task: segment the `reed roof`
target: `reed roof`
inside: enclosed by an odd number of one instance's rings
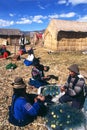
[[[0,35],[11,35],[9,36],[14,35],[20,35],[18,36],[22,35],[21,31],[17,29],[0,29]]]
[[[47,30],[52,31],[53,33],[53,30],[58,32],[59,31],[69,31],[82,32],[87,32],[87,22],[82,22],[74,21],[60,20],[52,19],[49,24],[47,28]],[[51,29],[52,30],[50,30],[50,29]]]

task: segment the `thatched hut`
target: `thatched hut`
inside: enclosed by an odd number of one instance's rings
[[[0,45],[5,44],[7,44],[8,41],[8,44],[12,45],[17,44],[18,45],[19,44],[19,40],[22,35],[22,32],[20,30],[16,29],[0,29]]]
[[[44,47],[45,47],[52,50],[65,51],[71,51],[75,50],[76,51],[80,51],[87,50],[87,22],[82,22],[72,21],[58,20],[54,19],[52,20],[51,20],[47,28],[44,33]]]

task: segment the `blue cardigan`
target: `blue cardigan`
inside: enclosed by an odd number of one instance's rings
[[[14,119],[21,120],[28,120],[26,119],[30,117],[28,116],[33,116],[33,117],[38,115],[39,109],[40,109],[40,105],[39,102],[37,102],[32,105],[28,102],[27,101],[25,98],[21,97],[20,97],[18,98],[17,98],[14,104],[14,115],[12,115],[16,118]]]

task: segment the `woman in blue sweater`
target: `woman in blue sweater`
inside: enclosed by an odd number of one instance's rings
[[[24,126],[31,122],[35,119],[36,119],[37,116],[41,114],[42,111],[43,113],[43,109],[46,110],[45,108],[47,108],[44,105],[45,97],[43,96],[31,94],[27,94],[26,91],[26,85],[21,77],[17,77],[17,79],[16,77],[13,84],[12,82],[13,88],[13,93],[14,91],[12,98],[12,104],[9,108],[9,122],[17,126]]]

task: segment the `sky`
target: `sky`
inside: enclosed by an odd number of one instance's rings
[[[87,0],[0,0],[0,28],[14,29],[18,29],[22,31],[30,31],[41,30],[46,29],[49,24],[51,19],[55,19],[75,21],[87,22]]]

